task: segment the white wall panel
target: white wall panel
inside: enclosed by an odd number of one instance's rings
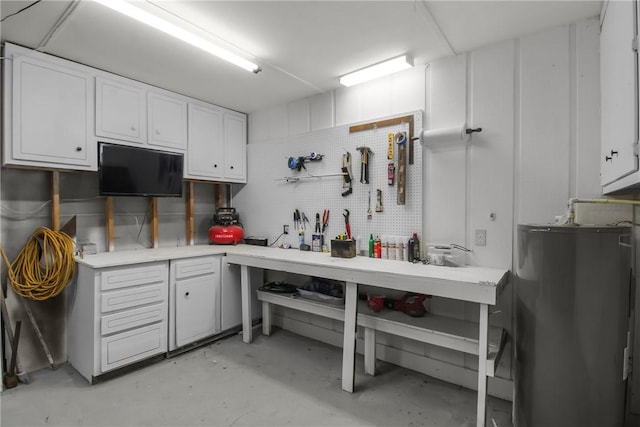
[[[316,95],[309,98],[311,122],[310,123],[312,131],[330,128],[335,126],[334,117],[335,113],[334,106],[334,92],[332,91]]]
[[[424,110],[425,92],[425,65],[419,65],[409,69],[398,73],[391,76],[390,81],[390,109],[389,114],[397,114],[402,112],[406,112],[418,110]]]
[[[248,143],[254,143],[268,141],[270,136],[270,115],[268,110],[256,112],[248,115],[249,130],[248,135]]]
[[[285,137],[288,135],[289,128],[288,123],[289,120],[288,115],[288,109],[287,105],[281,105],[273,108],[269,110],[269,138],[271,139]]]
[[[462,54],[457,56],[444,59],[431,63],[428,80],[429,90],[427,100],[427,129],[433,129],[444,128],[457,125],[466,120],[467,94],[466,90],[467,76],[466,66],[467,58],[466,54]]]
[[[467,238],[469,248],[474,249],[468,261],[475,265],[509,268],[511,264],[511,247],[513,232],[513,198],[514,178],[513,155],[514,127],[513,116],[514,94],[514,42],[511,41],[476,51],[470,56],[471,70],[471,106],[472,120],[468,125],[482,128],[482,132],[473,134],[469,150],[469,228]],[[487,229],[487,246],[474,246],[474,229]],[[490,220],[490,213],[495,213],[495,221]]]
[[[577,145],[575,163],[575,192],[571,197],[589,198],[600,197],[602,193],[600,183],[599,173],[600,165],[600,88],[599,45],[599,20],[595,18],[590,20],[580,22],[575,25],[576,55],[576,67],[575,74],[572,78],[576,80],[576,121],[574,125]]]
[[[288,135],[294,135],[304,133],[310,131],[310,105],[308,99],[304,99],[298,101],[292,102],[288,104]]]
[[[423,226],[422,242],[465,244],[466,212],[466,151],[463,146],[449,150],[435,152],[429,149],[424,149],[424,160],[427,168],[424,213],[426,222]],[[429,129],[448,127],[466,121],[466,106],[467,102],[466,89],[466,55],[460,55],[432,63],[427,71],[426,83],[427,89],[427,104],[426,119]]]
[[[518,184],[519,206],[517,219],[519,223],[552,223],[555,215],[560,215],[565,211],[569,193],[570,113],[569,26],[563,26],[559,28],[522,39],[520,45],[520,101],[520,180]]]
[[[387,76],[362,84],[361,99],[361,116],[357,121],[365,121],[387,116],[391,116],[391,90],[390,86],[391,82],[391,77]]]
[[[362,85],[357,85],[349,88],[340,88],[335,90],[335,126],[338,126],[351,123],[355,123],[361,121],[362,115],[362,94]]]
[[[425,204],[427,224],[421,237],[421,243],[439,243],[443,244],[452,243],[464,245],[466,220],[465,196],[466,191],[465,149],[460,149],[434,153],[424,149],[428,172]]]

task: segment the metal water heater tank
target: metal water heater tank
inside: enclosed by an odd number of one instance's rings
[[[631,229],[627,227],[604,227],[529,225],[519,225],[515,290],[515,387],[513,415],[515,427],[579,427],[624,426],[626,381],[623,377],[628,357],[629,345],[627,338],[629,328],[631,263]]]

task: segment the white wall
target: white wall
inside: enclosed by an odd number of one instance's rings
[[[435,152],[424,148],[423,235],[428,242],[460,243],[474,250],[468,261],[472,264],[513,268],[515,233],[518,223],[550,223],[565,211],[569,197],[597,197],[601,195],[599,180],[599,141],[600,129],[599,106],[599,24],[597,19],[591,19],[518,39],[507,41],[453,57],[447,58],[362,85],[341,89],[249,115],[249,144],[267,143],[289,136],[354,122],[361,122],[420,109],[425,110],[425,126],[430,130],[465,122],[471,127],[482,127],[483,131],[474,135],[468,147]],[[425,366],[437,360],[473,369],[475,360],[456,353],[428,347],[417,349],[408,342],[399,346],[408,354],[422,353]],[[434,298],[430,310],[464,318],[476,318],[476,306]],[[492,315],[491,322],[512,330],[512,285],[502,296],[498,306],[500,314]],[[313,320],[302,320],[294,326],[296,315],[283,313],[282,323],[299,332],[305,330],[319,338],[318,325],[305,329],[304,323],[313,324]],[[487,246],[474,246],[474,229],[487,229]],[[505,379],[511,379],[510,360],[506,360],[498,373]]]

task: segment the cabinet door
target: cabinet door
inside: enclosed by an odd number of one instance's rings
[[[222,178],[224,169],[223,148],[223,115],[222,110],[195,104],[189,104],[189,124],[188,141],[187,164],[186,168],[188,176],[196,178]]]
[[[177,281],[175,298],[176,302],[175,310],[176,318],[176,345],[182,346],[197,340],[214,334],[218,331],[216,319],[215,300],[215,292],[217,276],[211,274]]]
[[[67,169],[84,169],[95,170],[97,166],[96,143],[93,133],[93,77],[73,67],[67,68],[56,61],[41,60],[39,55],[27,56],[19,53],[13,58],[12,79],[12,114],[11,153],[5,153],[5,163],[41,166],[49,166]]]
[[[142,143],[146,141],[146,102],[144,90],[130,85],[97,77],[96,82],[96,135],[111,138]]]
[[[246,182],[246,145],[247,141],[246,132],[246,115],[238,113],[224,112],[224,145],[225,167],[224,178],[236,182]]]
[[[187,146],[187,104],[180,99],[157,93],[150,92],[148,95],[148,144],[157,146],[184,150]]]
[[[601,184],[605,185],[638,170],[638,159],[634,151],[634,144],[638,141],[637,68],[637,53],[632,48],[632,42],[636,33],[634,18],[634,2],[625,2],[609,1],[602,25],[600,40],[601,44],[601,113],[602,117],[601,128]]]

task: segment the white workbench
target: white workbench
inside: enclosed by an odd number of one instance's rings
[[[480,304],[479,324],[477,426],[485,426],[487,386],[488,322],[488,305],[495,305],[501,289],[508,282],[508,270],[476,267],[444,267],[362,257],[346,259],[332,257],[327,253],[319,253],[241,245],[227,248],[227,262],[241,265],[241,275],[243,307],[243,339],[247,344],[252,341],[250,278],[251,267],[320,277],[330,279],[345,281],[344,336],[343,346],[342,389],[353,393],[357,318],[357,306],[358,284],[372,285],[391,289],[426,294]]]

